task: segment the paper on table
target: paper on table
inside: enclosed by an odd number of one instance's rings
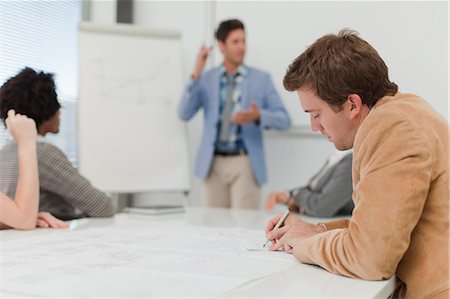
[[[156,296],[217,296],[250,280],[257,279],[287,268],[293,265],[290,255],[283,253],[247,251],[242,244],[241,240],[261,240],[261,232],[241,229],[185,227],[178,230],[165,230],[161,227],[152,231],[152,223],[145,227],[139,221],[126,226],[89,228],[84,230],[64,231],[28,238],[3,242],[2,271],[8,274],[2,277],[2,290],[14,292],[26,290],[29,294],[53,297],[73,296],[78,297],[88,294],[91,296],[116,297]]]
[[[205,240],[208,239],[214,240],[214,251],[224,250],[224,252],[239,251],[236,247],[240,246],[245,251],[240,251],[240,254],[243,255],[270,260],[286,261],[291,262],[296,260],[292,255],[281,251],[269,251],[269,247],[263,248],[262,246],[266,241],[266,236],[262,230],[254,230],[238,228],[227,229],[219,228],[209,228],[201,230],[201,236],[198,232],[196,236]],[[234,246],[235,248],[231,250],[230,246]]]
[[[247,240],[241,240],[241,244],[249,251],[269,251],[269,247],[271,246],[262,247],[265,242],[265,240],[262,240],[262,242],[259,238],[256,240],[249,239]]]

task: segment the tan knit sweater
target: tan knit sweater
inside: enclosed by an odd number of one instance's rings
[[[351,222],[327,223],[328,231],[298,242],[294,247],[294,254],[301,262],[318,265],[333,273],[370,280],[379,280],[388,278],[395,274],[403,282],[395,297],[422,298],[449,298],[449,171],[448,148],[449,140],[448,123],[422,99],[410,94],[398,94],[394,96],[382,98],[363,122],[357,133],[354,144],[353,170],[352,168],[355,207]]]

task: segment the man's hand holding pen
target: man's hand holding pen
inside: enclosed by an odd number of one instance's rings
[[[306,238],[325,231],[324,226],[312,224],[301,220],[290,214],[284,221],[284,225],[279,228],[274,228],[279,221],[282,215],[278,215],[270,220],[265,230],[266,236],[268,240],[272,242],[272,246],[268,249],[275,251],[276,250],[283,250],[289,253],[292,253],[292,250],[296,243],[301,241]]]

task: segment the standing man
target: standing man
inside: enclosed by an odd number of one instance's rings
[[[313,225],[292,217],[288,217],[283,228],[272,230],[279,216],[270,221],[266,230],[269,239],[273,241],[272,250],[282,249],[292,252],[301,262],[318,265],[333,273],[370,280],[386,279],[395,274],[402,283],[393,295],[394,298],[449,298],[449,159],[449,127],[447,121],[422,99],[415,95],[400,93],[396,84],[389,80],[387,67],[375,49],[355,33],[348,30],[343,30],[337,35],[327,35],[319,39],[291,64],[284,79],[284,85],[287,90],[297,92],[303,110],[310,114],[312,131],[321,131],[339,150],[353,149],[353,199],[355,207],[350,221],[337,221]]]
[[[244,25],[241,21],[234,19],[223,21],[219,26],[216,32],[216,38],[224,59],[223,64],[201,74],[207,59],[211,48],[201,48],[197,58],[196,65],[179,106],[179,112],[180,118],[186,121],[192,118],[200,108],[204,108],[204,129],[202,141],[198,152],[195,170],[195,175],[204,180],[204,197],[206,205],[212,207],[225,207],[255,209],[259,207],[261,192],[260,186],[267,181],[266,170],[264,158],[263,129],[273,129],[284,130],[290,128],[290,118],[279,97],[268,74],[247,66],[243,64],[246,49]]]

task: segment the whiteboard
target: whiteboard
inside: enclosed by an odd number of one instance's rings
[[[96,25],[88,23],[82,23],[79,28],[79,81],[80,85],[78,115],[79,157],[80,173],[87,177],[96,187],[109,192],[186,191],[190,188],[189,156],[185,124],[178,119],[177,106],[182,90],[181,53],[181,34],[173,31],[158,31],[126,24],[114,25]]]

